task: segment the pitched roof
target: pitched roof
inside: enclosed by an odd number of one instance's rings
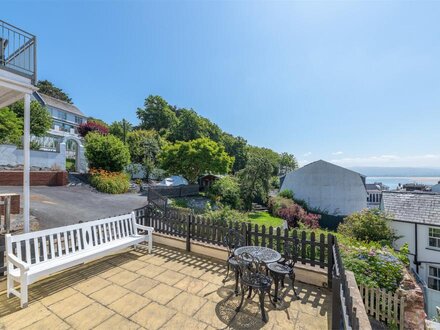
[[[384,191],[382,197],[382,203],[381,208],[386,212],[390,214],[394,220],[398,220],[408,222],[427,224],[433,224],[440,225],[440,194],[425,192],[410,192]]]
[[[38,95],[45,105],[46,105],[59,109],[75,114],[86,117],[85,116],[76,106],[49,96],[41,93],[37,92]]]
[[[332,163],[319,159],[319,160],[309,163],[297,169],[296,171],[300,170],[305,167],[312,165],[321,164],[319,163],[324,164],[342,169],[348,172],[354,173],[358,175],[365,180],[366,176],[360,173]]]

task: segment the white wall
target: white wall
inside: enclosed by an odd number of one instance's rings
[[[66,152],[64,143],[60,143],[59,152],[40,151],[30,150],[30,166],[51,168],[52,166],[56,166],[62,170],[66,170]],[[23,165],[23,150],[18,148],[14,145],[10,145],[0,144],[0,165],[5,166],[10,165],[12,166]]]
[[[419,266],[418,274],[427,284],[428,280],[429,262],[434,263],[431,265],[440,268],[440,264],[434,265],[435,262],[440,263],[440,249],[437,250],[429,246],[428,237],[429,225],[417,224],[418,243],[417,241],[418,249],[418,261],[423,262]],[[398,250],[404,243],[408,243],[409,249],[411,254],[415,254],[415,225],[412,223],[408,223],[393,221],[390,226],[395,229],[397,236],[404,236],[397,240],[395,245]],[[428,316],[433,317],[437,315],[436,306],[440,306],[440,291],[428,289],[428,295],[427,299],[428,305]],[[413,262],[415,257],[410,256],[411,266],[412,269],[416,270],[416,267]]]
[[[364,184],[359,174],[333,164],[322,161],[317,161],[287,174],[282,185],[281,190],[288,189],[293,191],[296,199],[300,199],[306,201],[310,207],[317,208],[329,214],[336,215],[347,215],[361,210],[367,208],[367,192]]]

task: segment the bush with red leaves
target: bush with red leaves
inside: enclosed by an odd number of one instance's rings
[[[300,222],[307,227],[313,229],[319,228],[319,220],[321,217],[320,215],[309,213],[305,210],[299,205],[294,203],[286,207],[282,208],[278,211],[278,216],[287,221],[289,228],[294,228],[298,227]]]
[[[93,132],[97,132],[103,135],[107,135],[109,132],[108,128],[105,126],[96,122],[90,121],[91,122],[86,122],[81,124],[78,128],[78,133],[83,137],[85,137],[88,133]]]

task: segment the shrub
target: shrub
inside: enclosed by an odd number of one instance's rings
[[[371,241],[383,244],[391,245],[396,238],[395,232],[389,227],[389,220],[386,214],[378,209],[367,209],[354,213],[344,219],[343,223],[338,226],[338,232],[352,238],[363,241],[369,242]]]
[[[358,244],[351,242],[348,247],[345,243],[340,241],[340,245],[345,268],[354,272],[357,283],[372,287],[384,289],[387,291],[395,292],[399,285],[403,279],[405,266],[401,259],[406,257],[395,252],[390,247],[383,247],[374,243],[369,244],[365,243]]]
[[[288,199],[280,196],[275,196],[277,197],[271,197],[269,198],[268,207],[269,213],[274,216],[278,216],[280,209],[289,207],[290,206],[294,204],[293,200],[292,199]]]
[[[228,176],[221,178],[214,182],[210,188],[208,192],[211,199],[224,205],[230,206],[231,208],[235,209],[239,208],[240,204],[240,187],[238,182],[236,178]]]
[[[245,222],[249,220],[246,214],[235,210],[233,210],[227,207],[225,207],[217,210],[210,210],[205,213],[205,217],[214,221],[217,222],[227,223],[231,221],[233,222],[237,221],[241,222]]]
[[[91,185],[101,192],[112,194],[119,194],[127,192],[129,188],[129,177],[126,173],[118,172],[113,172],[102,170],[90,170],[90,181]]]
[[[319,223],[320,215],[313,214],[311,213],[307,213],[302,207],[297,204],[293,203],[294,204],[285,208],[281,208],[278,213],[278,216],[287,221],[289,228],[295,227],[299,227],[300,223],[301,223],[307,227],[313,229],[319,228]]]
[[[282,191],[277,195],[280,197],[289,199],[293,199],[294,194],[293,193],[291,190],[286,189]]]
[[[94,132],[88,134],[86,137],[85,154],[87,158],[90,168],[102,169],[113,172],[121,172],[130,162],[130,156],[128,148],[121,140],[112,135],[104,135]]]
[[[87,121],[89,122],[82,123],[78,128],[78,132],[82,137],[86,137],[89,133],[93,132],[98,133],[103,135],[107,135],[109,132],[109,128],[100,123],[93,121]]]

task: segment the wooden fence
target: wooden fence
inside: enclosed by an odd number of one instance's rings
[[[371,288],[361,285],[360,284],[359,288],[367,314],[379,321],[385,322],[388,325],[392,324],[397,325],[400,329],[404,329],[404,310],[405,304],[404,297],[397,293],[387,292],[384,290],[376,288]]]
[[[149,206],[135,210],[137,220],[140,224],[154,227],[156,232],[185,239],[187,250],[191,251],[191,242],[201,242],[220,246],[224,246],[223,239],[230,228],[234,228],[240,231],[245,238],[248,245],[256,245],[270,248],[276,250],[284,256],[284,248],[285,242],[289,242],[293,250],[292,252],[298,263],[327,268],[328,282],[329,287],[331,288],[332,276],[331,270],[333,266],[332,248],[333,242],[333,235],[329,234],[325,235],[321,234],[318,236],[312,232],[301,231],[261,226],[254,224],[238,222],[214,221],[199,215],[194,215],[192,212],[168,207],[166,209],[162,209],[150,204]]]
[[[148,191],[152,190],[156,192],[164,197],[178,197],[193,196],[198,194],[199,192],[199,185],[197,184],[194,184],[190,185],[186,185],[174,187],[172,186],[152,186],[148,187]]]

